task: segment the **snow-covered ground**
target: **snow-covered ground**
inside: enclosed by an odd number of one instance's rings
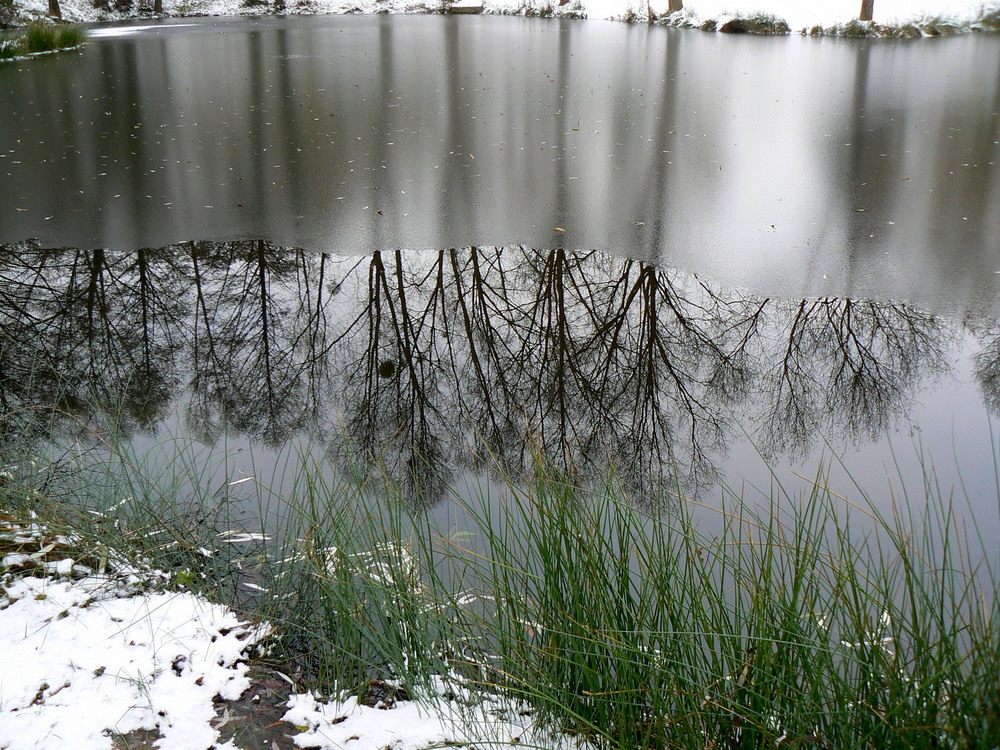
[[[0,750],[109,750],[136,742],[114,744],[115,736],[150,729],[159,750],[235,750],[239,746],[218,736],[227,716],[226,701],[235,701],[252,685],[247,663],[268,626],[242,622],[232,610],[186,592],[153,590],[147,581],[164,577],[154,572],[97,573],[92,560],[74,559],[74,540],[51,534],[38,523],[20,523],[0,517]],[[456,714],[456,705],[445,698],[368,706],[351,697],[335,702],[323,701],[308,693],[292,693],[282,723],[288,744],[325,750],[348,747],[352,750],[417,750],[489,736],[500,747],[581,748],[578,743],[539,734],[528,719],[484,703]]]
[[[428,12],[452,5],[482,6],[486,13],[512,13],[545,9],[565,10],[593,19],[620,19],[638,16],[646,19],[650,11],[658,15],[666,13],[668,0],[572,0],[561,9],[557,0],[285,0],[288,13],[407,12]],[[793,32],[817,26],[828,28],[858,18],[862,0],[684,0],[685,13],[693,23],[713,19],[719,20],[737,15],[769,14],[786,21]],[[963,27],[991,12],[1000,11],[1000,0],[875,0],[873,20],[881,25],[900,26],[932,19]],[[274,1],[248,3],[244,0],[163,0],[164,12],[169,15],[195,14],[214,15],[233,15],[270,12]],[[78,22],[122,19],[128,15],[96,10],[91,0],[61,0],[63,18]],[[13,0],[15,6],[23,12],[23,17],[44,15],[47,11],[47,0]],[[152,0],[133,0],[134,7],[152,7]]]
[[[0,662],[0,747],[10,750],[34,748],[111,748],[109,733],[158,728],[166,747],[205,748],[216,742],[217,734],[210,723],[215,717],[213,696],[236,699],[249,685],[243,651],[252,640],[251,631],[230,611],[185,593],[137,593],[132,586],[105,576],[88,576],[74,581],[51,574],[44,577],[22,577],[3,587],[5,599],[0,599],[0,641],[3,645],[3,658]]]

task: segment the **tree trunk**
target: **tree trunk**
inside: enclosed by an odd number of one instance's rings
[[[284,13],[286,9],[286,5],[285,0],[274,0],[274,13]]]
[[[163,4],[162,0],[154,0],[154,4],[153,11],[156,14],[163,14]]]
[[[61,12],[59,0],[48,0],[48,15],[55,18],[62,19]]]
[[[862,0],[861,9],[859,19],[862,21],[871,21],[873,16],[873,10],[874,0]]]
[[[671,13],[677,12],[683,10],[683,0],[669,0],[668,8],[668,12]]]

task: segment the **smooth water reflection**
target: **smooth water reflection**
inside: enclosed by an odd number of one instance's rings
[[[85,423],[107,403],[123,402],[123,433],[140,441],[170,433],[216,447],[238,441],[257,448],[258,471],[284,446],[309,435],[331,466],[346,470],[355,458],[382,463],[419,503],[436,503],[471,474],[496,469],[516,478],[530,472],[538,453],[586,483],[613,468],[644,503],[666,496],[712,497],[716,481],[761,483],[760,451],[772,466],[813,473],[820,453],[834,450],[877,496],[894,461],[906,467],[915,437],[929,451],[946,494],[964,488],[981,529],[997,529],[998,515],[993,441],[988,418],[1000,408],[1000,319],[987,315],[943,316],[900,302],[831,298],[767,299],[681,272],[596,252],[483,247],[345,258],[245,241],[185,243],[133,253],[43,248],[31,242],[0,247],[0,405],[13,411],[57,404]],[[959,476],[946,466],[952,451],[966,460]]]
[[[352,255],[397,249],[523,244],[535,247],[594,247],[707,275],[725,284],[771,295],[906,299],[929,309],[996,306],[1000,239],[1000,38],[984,34],[917,42],[746,38],[605,23],[482,17],[378,16],[244,19],[154,24],[128,34],[95,39],[83,52],[0,67],[0,241],[39,237],[47,244],[132,250],[195,238],[226,240],[264,237],[281,244]]]

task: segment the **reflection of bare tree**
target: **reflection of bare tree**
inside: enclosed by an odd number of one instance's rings
[[[653,267],[628,261],[622,267],[606,309],[609,313],[599,327],[600,356],[587,401],[603,404],[598,414],[608,454],[615,457],[617,465],[639,486],[659,480],[673,472],[673,480],[683,479],[681,486],[694,486],[714,475],[711,452],[725,449],[726,406],[745,399],[750,381],[752,362],[748,346],[761,306],[755,300],[726,299],[698,280],[680,287],[675,277]]]
[[[519,315],[508,321],[508,346],[497,354],[497,370],[507,384],[492,391],[508,395],[511,400],[504,412],[522,415],[547,456],[579,472],[613,463],[621,476],[639,488],[664,478],[683,479],[685,487],[711,476],[709,452],[723,447],[724,404],[740,396],[747,379],[739,331],[746,323],[737,310],[696,280],[675,278],[649,265],[592,254],[582,255],[558,250],[542,254],[522,250],[512,266],[529,270],[526,302]]]
[[[374,253],[367,269],[367,301],[341,337],[346,343],[342,381],[350,449],[378,459],[389,472],[405,482],[420,500],[437,500],[443,493],[454,457],[444,453],[446,427],[438,384],[441,371],[449,360],[440,354],[449,344],[436,326],[438,316],[445,317],[449,311],[440,308],[445,254],[440,252],[426,279],[409,277],[398,250],[387,265],[381,252]],[[430,294],[420,294],[422,282],[427,281]]]
[[[996,333],[983,350],[976,358],[976,376],[979,381],[986,405],[995,414],[1000,414],[1000,333]]]
[[[941,319],[903,304],[825,298],[782,305],[771,325],[783,339],[783,354],[776,357],[764,380],[768,413],[761,421],[761,441],[769,451],[803,453],[821,436],[832,437],[839,434],[851,440],[878,439],[907,408],[922,376],[945,368],[944,347],[954,334]]]
[[[970,315],[964,322],[964,327],[980,344],[980,351],[973,357],[974,372],[987,408],[995,414],[1000,414],[1000,321],[981,315]]]
[[[322,283],[327,257],[282,249],[261,241],[226,243],[191,243],[182,247],[190,260],[193,283],[195,316],[192,325],[192,394],[185,417],[200,438],[210,442],[224,426],[251,435],[271,446],[280,445],[298,431],[306,429],[317,414],[318,397],[325,378],[325,289]]]
[[[54,404],[85,413],[106,402],[123,407],[123,431],[160,421],[179,388],[182,368],[189,367],[191,379],[185,411],[189,430],[210,442],[227,426],[273,445],[288,439],[296,431],[321,420],[320,407],[329,376],[326,270],[329,256],[287,251],[262,242],[196,243],[118,254],[105,251],[47,250],[25,243],[4,248],[0,258],[0,401],[7,410],[21,404]]]
[[[366,332],[364,354],[356,353],[363,340],[346,331],[343,346],[351,365],[344,378],[352,440],[366,450],[405,445],[409,463],[421,458],[439,468],[463,460],[462,445],[474,442],[514,474],[531,465],[534,450],[563,470],[583,476],[614,462],[620,474],[637,487],[682,478],[685,488],[711,476],[710,451],[723,448],[724,405],[744,396],[749,379],[749,342],[759,306],[724,300],[698,281],[684,288],[664,272],[636,262],[557,250],[542,253],[520,248],[438,252],[426,263],[413,262],[406,268],[398,252],[390,269],[378,253],[369,267],[367,305],[351,325]]]
[[[595,252],[539,251],[515,246],[407,254],[398,251],[347,260],[248,241],[227,243],[197,242],[127,254],[43,249],[26,243],[0,249],[0,405],[6,412],[23,405],[58,404],[86,413],[100,403],[125,404],[127,429],[156,423],[186,382],[183,423],[198,437],[211,443],[227,428],[274,446],[305,430],[324,437],[337,461],[377,459],[423,503],[441,497],[457,470],[475,465],[486,454],[514,476],[531,469],[536,453],[583,482],[612,466],[639,495],[654,496],[664,490],[691,492],[714,476],[714,463],[739,427],[736,416],[756,418],[758,440],[771,452],[805,452],[819,437],[879,438],[906,409],[923,376],[944,368],[943,348],[957,333],[947,322],[902,304],[830,299],[779,302],[716,289],[698,278]],[[1000,344],[988,322],[976,323],[985,343],[977,363],[988,402],[999,403]]]
[[[5,387],[2,398],[6,407],[15,399],[22,404],[53,403],[76,410],[95,400],[113,400],[122,407],[122,429],[152,425],[162,416],[176,385],[172,360],[181,345],[179,323],[185,311],[180,292],[186,280],[169,249],[143,250],[113,258],[103,251],[48,251],[27,243],[5,248],[0,256],[0,302],[2,314]]]

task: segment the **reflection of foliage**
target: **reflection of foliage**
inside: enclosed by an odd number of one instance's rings
[[[414,501],[439,498],[457,470],[474,464],[478,453],[515,475],[531,468],[538,456],[581,481],[610,465],[636,493],[690,492],[714,477],[713,463],[736,429],[733,414],[757,416],[759,440],[769,452],[806,451],[820,435],[876,439],[904,412],[923,374],[943,368],[942,347],[954,332],[938,318],[896,303],[827,299],[781,302],[721,291],[695,277],[601,254],[505,247],[406,254],[398,251],[349,260],[246,241],[226,243],[198,242],[133,253],[43,249],[29,242],[0,249],[0,402],[6,411],[22,405],[53,404],[87,415],[100,402],[124,406],[123,429],[152,428],[164,416],[188,371],[182,414],[188,429],[209,444],[227,428],[274,446],[305,430],[327,436],[332,456],[376,460],[411,488]],[[1000,382],[983,353],[979,362],[983,384]]]

